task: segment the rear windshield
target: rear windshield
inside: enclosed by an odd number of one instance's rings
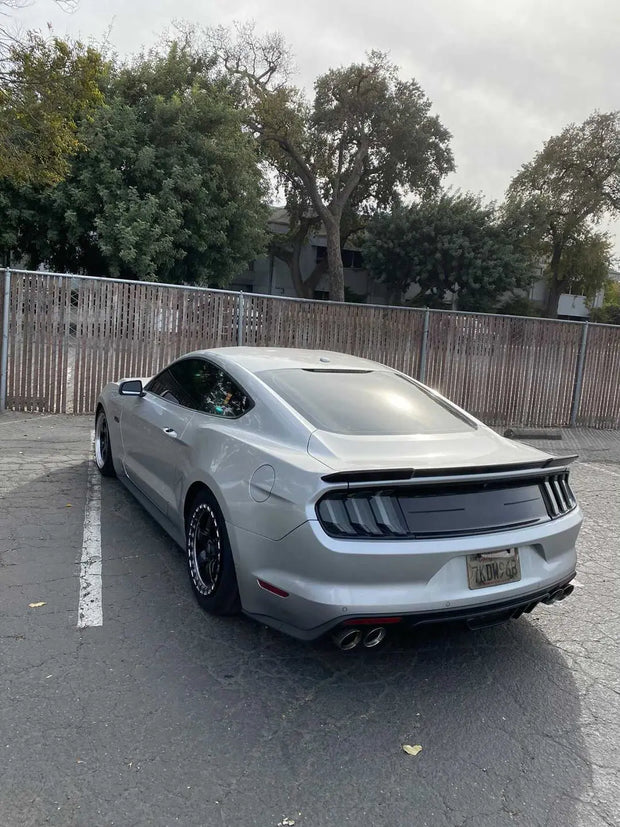
[[[462,432],[477,426],[404,377],[389,371],[338,371],[307,369],[282,369],[261,372],[257,375],[282,398],[318,429],[336,433],[358,435],[396,435]]]

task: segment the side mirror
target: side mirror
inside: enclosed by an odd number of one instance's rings
[[[128,379],[126,380],[122,380],[119,385],[119,394],[127,396],[137,396],[141,397],[145,395],[141,379]]]

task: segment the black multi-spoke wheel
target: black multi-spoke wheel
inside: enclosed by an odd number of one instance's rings
[[[209,492],[204,490],[197,495],[192,504],[187,518],[186,544],[188,567],[193,589],[199,603],[207,611],[213,614],[224,615],[235,614],[241,609],[233,559],[222,514],[215,500]]]
[[[104,411],[101,407],[97,413],[95,427],[95,460],[98,468],[102,475],[107,476],[115,476],[112,454],[109,431],[107,419]]]
[[[211,506],[206,503],[201,503],[196,508],[193,515],[194,524],[191,535],[191,545],[188,550],[190,567],[192,571],[192,578],[196,588],[200,593],[207,596],[212,595],[218,586],[222,567],[222,552],[221,539],[216,517]]]

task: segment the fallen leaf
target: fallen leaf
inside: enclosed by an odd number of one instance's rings
[[[44,602],[32,602],[34,603],[30,603],[29,606],[31,608],[38,608],[43,606],[47,604]]]
[[[404,752],[410,755],[415,756],[422,751],[422,745],[413,745],[403,744],[402,748]]]
[[[69,508],[73,506],[71,504],[67,504],[66,507]]]

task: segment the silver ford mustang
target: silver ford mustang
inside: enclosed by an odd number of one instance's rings
[[[198,602],[209,613],[224,615],[241,612],[298,638],[311,640],[331,631],[341,649],[380,644],[389,625],[461,620],[473,627],[488,625],[531,611],[539,602],[551,603],[570,594],[576,565],[575,543],[583,519],[568,482],[568,465],[575,457],[559,458],[505,439],[426,386],[385,365],[339,353],[293,349],[240,347],[199,351],[185,355],[148,380],[128,379],[106,385],[96,409],[95,457],[102,475],[116,475],[186,552],[189,575]]]

